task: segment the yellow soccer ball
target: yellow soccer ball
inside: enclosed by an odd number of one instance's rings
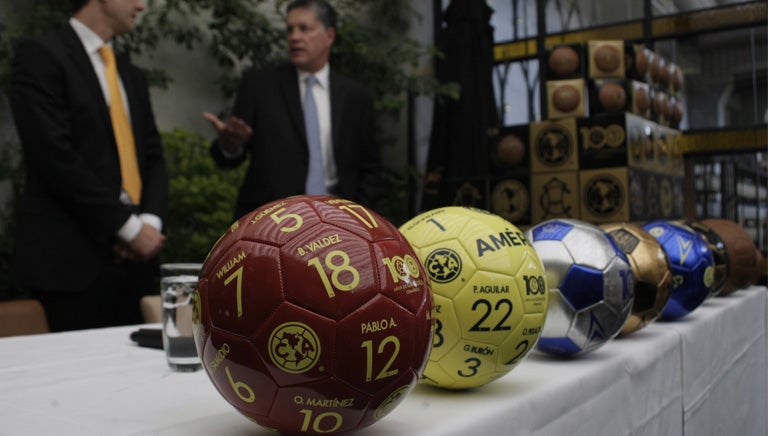
[[[544,324],[548,306],[548,294],[543,264],[522,231],[501,217],[482,210],[462,207],[449,206],[422,213],[401,226],[400,230],[408,240],[424,265],[431,282],[435,308],[436,326],[430,357],[422,377],[422,382],[447,389],[468,389],[486,384],[508,373],[533,349]]]

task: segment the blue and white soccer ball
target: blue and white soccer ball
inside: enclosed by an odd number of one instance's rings
[[[549,292],[549,306],[546,321],[536,346],[538,350],[546,353],[567,356],[588,353],[600,347],[618,335],[630,315],[634,298],[634,283],[631,265],[623,252],[606,232],[596,226],[579,220],[567,219],[553,219],[534,226],[527,231],[526,236],[535,249],[545,268]]]
[[[642,227],[655,237],[667,254],[672,274],[672,282],[669,300],[661,314],[660,319],[672,320],[681,318],[700,306],[712,291],[715,284],[715,264],[713,255],[707,244],[706,240],[696,231],[683,223],[664,220],[657,220],[646,224]]]

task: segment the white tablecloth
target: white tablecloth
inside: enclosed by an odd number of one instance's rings
[[[767,301],[765,288],[754,287],[723,298],[710,299],[690,315],[676,322],[657,322],[625,338],[616,339],[592,353],[575,359],[557,359],[534,351],[508,375],[484,387],[469,392],[452,392],[420,385],[392,413],[374,425],[358,432],[362,435],[554,435],[651,435],[766,435],[768,404]],[[128,338],[138,326],[0,339],[0,435],[185,435],[275,435],[241,416],[218,394],[204,372],[174,373],[166,366],[163,351],[135,346]]]

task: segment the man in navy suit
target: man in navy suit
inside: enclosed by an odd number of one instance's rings
[[[161,139],[155,124],[146,81],[141,72],[124,58],[117,56],[120,98],[111,98],[101,47],[110,44],[114,37],[134,30],[137,15],[145,8],[142,0],[72,0],[73,15],[64,28],[18,45],[13,65],[10,98],[12,111],[22,146],[26,172],[26,183],[20,206],[12,270],[12,277],[17,285],[42,302],[52,331],[141,323],[140,295],[157,292],[157,256],[163,247],[162,219],[168,196],[168,183]],[[138,165],[138,189],[127,190],[121,163],[126,161],[118,151],[110,108],[111,100],[123,101],[123,124],[132,135],[135,150],[134,168]]]
[[[307,87],[305,79],[312,74],[317,81],[312,90],[319,121],[320,144],[322,151],[322,182],[318,192],[339,196],[374,208],[378,195],[380,172],[380,152],[374,140],[373,101],[371,93],[359,83],[333,72],[328,63],[336,32],[336,12],[325,0],[296,0],[287,6],[286,26],[290,63],[263,70],[249,69],[242,78],[231,116],[223,121],[208,112],[204,114],[214,127],[218,135],[211,148],[211,155],[221,168],[234,168],[249,159],[249,167],[240,191],[235,213],[237,218],[267,202],[288,196],[308,193],[307,183],[310,155],[303,111]]]

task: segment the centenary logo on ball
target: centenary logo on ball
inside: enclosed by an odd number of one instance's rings
[[[425,267],[432,280],[438,283],[447,283],[452,281],[460,274],[462,267],[461,257],[453,250],[446,248],[440,248],[431,252],[427,257],[425,263]]]
[[[389,266],[391,266],[391,270],[394,275],[401,280],[405,281],[411,278],[417,279],[420,275],[418,263],[411,255],[406,255],[403,257],[399,256],[395,256],[384,262]]]
[[[321,350],[321,346],[317,335],[308,325],[298,322],[286,322],[274,329],[269,339],[269,355],[274,364],[285,371],[291,373],[302,373],[312,368],[319,359]]]

